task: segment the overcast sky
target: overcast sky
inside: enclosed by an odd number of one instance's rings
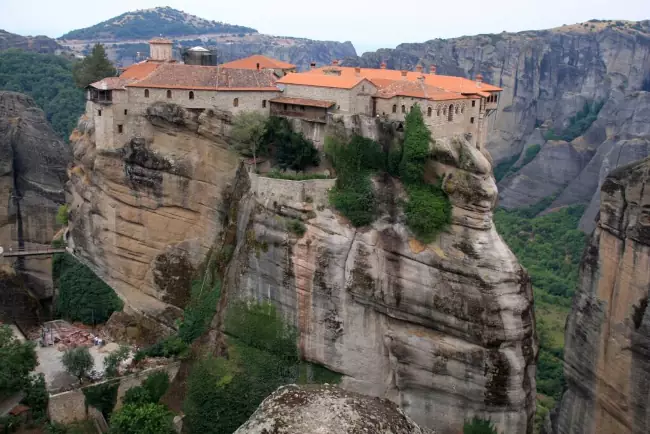
[[[384,47],[391,48],[402,42],[419,42],[436,38],[446,38],[473,34],[548,28],[585,21],[593,18],[638,20],[650,19],[650,0],[411,0],[406,2],[398,0],[323,0],[317,1],[295,0],[241,0],[237,1],[185,0],[0,0],[0,29],[24,35],[44,34],[56,38],[68,31],[89,26],[131,10],[163,6],[170,6],[201,17],[255,28],[264,33],[327,40],[352,41],[359,53]]]

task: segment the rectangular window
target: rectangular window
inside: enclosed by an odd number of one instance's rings
[[[100,110],[98,110],[98,116],[101,116],[102,115],[102,111]]]
[[[267,102],[268,101],[264,100],[262,102],[262,107],[265,108],[266,108]]]
[[[471,117],[470,119],[470,123],[473,124],[474,122],[474,117]]]
[[[123,133],[123,125],[119,124],[118,127],[118,133],[121,134]]]
[[[128,114],[128,110],[126,109],[124,109],[124,115],[127,115]]]
[[[472,102],[472,107],[476,107],[475,106],[476,101],[474,99]]]

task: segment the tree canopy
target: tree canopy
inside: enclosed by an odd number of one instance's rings
[[[127,404],[112,414],[110,421],[110,428],[109,432],[112,434],[169,434],[174,433],[172,423],[173,419],[173,415],[164,405],[153,403],[142,404],[144,405]]]
[[[83,377],[87,375],[92,369],[94,365],[94,360],[87,347],[83,346],[81,347],[73,348],[65,351],[61,360],[67,372],[76,377],[81,381]]]
[[[73,68],[73,75],[76,85],[80,88],[84,88],[90,84],[106,77],[117,76],[117,71],[106,55],[104,47],[100,44],[96,44],[93,48],[90,54],[81,61],[76,63]]]
[[[29,374],[38,364],[34,346],[36,345],[29,341],[22,342],[14,336],[10,327],[6,325],[0,325],[0,397],[5,397],[25,388],[30,382]]]

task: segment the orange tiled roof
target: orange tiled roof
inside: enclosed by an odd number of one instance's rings
[[[277,91],[274,72],[269,70],[232,69],[213,66],[192,65],[173,63],[161,63],[153,72],[143,79],[129,84],[128,87],[138,87],[198,90],[246,91],[255,90]]]
[[[132,79],[136,79],[140,80],[145,78],[161,65],[161,63],[144,61],[139,63],[134,64],[126,68],[119,78]]]
[[[151,44],[172,44],[172,41],[168,39],[160,37],[155,37],[157,38],[153,38],[148,42]]]
[[[277,97],[268,101],[275,103],[282,103],[300,105],[313,107],[328,108],[336,104],[334,101],[317,100],[311,99],[302,98],[282,97]]]
[[[410,81],[408,80],[396,80],[380,89],[376,96],[380,98],[391,98],[397,96],[402,96],[420,98],[435,101],[463,99],[469,99],[473,97],[456,92],[452,92],[433,86],[429,85],[423,80]]]
[[[278,80],[278,84],[305,85],[309,86],[333,88],[351,89],[365,79],[364,77],[352,76],[348,76],[326,75],[321,72],[320,74],[300,73],[290,73]]]
[[[253,55],[245,58],[236,60],[222,64],[221,67],[226,68],[251,69],[258,69],[258,63],[259,65],[259,69],[295,69],[295,65],[275,59],[270,58],[262,55]]]
[[[121,77],[108,77],[98,81],[90,84],[89,86],[100,90],[125,90],[125,86],[135,80]]]
[[[460,77],[421,73],[422,72],[407,71],[406,80],[413,81],[419,77],[424,75],[426,84],[434,86],[451,92],[466,93],[476,93],[480,91],[486,92],[495,92],[502,91],[501,88],[485,83],[478,86],[476,81]],[[384,87],[388,81],[403,80],[402,71],[387,69],[359,68],[359,73],[356,72],[354,67],[339,67],[341,77],[357,77],[357,75],[366,78],[375,84],[379,88]],[[322,68],[316,68],[304,73],[306,75],[324,75],[323,70],[331,67],[327,66]]]

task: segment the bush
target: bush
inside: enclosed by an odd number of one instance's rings
[[[491,421],[478,418],[474,417],[472,420],[465,422],[463,429],[463,434],[498,434],[494,426]]]
[[[299,181],[318,179],[330,179],[330,176],[324,174],[314,173],[300,173],[294,174],[281,172],[277,170],[273,170],[268,173],[261,175],[263,177],[288,180]]]
[[[68,207],[65,203],[64,205],[59,206],[58,211],[57,209],[56,222],[60,225],[67,226],[68,224]]]
[[[154,401],[147,390],[141,386],[138,386],[128,389],[125,393],[122,401],[124,405],[134,405],[139,406],[144,405],[150,403],[154,403],[157,401]]]
[[[189,345],[178,336],[170,336],[148,347],[137,352],[134,358],[135,362],[142,360],[145,356],[150,357],[164,357],[166,358],[178,356],[185,356],[189,350]]]
[[[409,198],[405,206],[406,221],[408,226],[421,241],[428,243],[433,241],[439,232],[451,222],[451,206],[449,200],[440,187],[431,185],[423,185],[407,186]]]
[[[513,173],[512,166],[516,163],[519,158],[519,155],[515,155],[515,156],[503,161],[494,167],[493,171],[496,182],[498,182],[507,176],[511,173]]]
[[[106,382],[82,389],[85,397],[85,402],[87,406],[92,406],[101,412],[104,417],[108,420],[116,404],[119,381],[114,381],[110,382]]]
[[[302,221],[295,219],[289,219],[286,224],[287,230],[301,237],[305,234],[306,230],[306,226],[305,225]]]
[[[0,325],[0,398],[7,397],[31,384],[30,373],[38,364],[34,343],[29,341],[22,342],[15,337],[10,327],[6,325]]]
[[[216,310],[220,294],[220,282],[216,282],[211,286],[203,280],[196,280],[192,283],[191,296],[190,300],[184,311],[183,317],[178,330],[178,336],[183,343],[189,344],[202,335],[207,329]],[[179,354],[186,349],[179,345],[177,346],[173,340],[167,343],[167,350],[180,350]],[[207,275],[202,277],[207,279]]]
[[[52,267],[53,280],[58,287],[58,296],[56,300],[56,310],[59,315],[71,321],[80,321],[86,324],[97,324],[106,322],[111,314],[122,309],[123,303],[111,288],[94,274],[88,267],[80,263],[71,255],[65,253],[54,255]]]
[[[112,434],[172,434],[175,432],[172,425],[173,415],[164,405],[150,403],[143,405],[125,405],[113,414],[110,420],[110,428],[109,432]]]
[[[286,118],[270,117],[267,121],[265,130],[261,140],[262,146],[274,149],[275,160],[283,170],[289,169],[299,171],[303,170],[309,166],[317,166],[320,161],[318,150],[314,147],[312,142],[306,139],[302,134],[293,131]]]
[[[542,146],[538,144],[534,144],[526,148],[523,161],[522,162],[522,167],[526,165],[532,161],[540,151]]]
[[[39,374],[35,375],[31,375],[28,383],[24,390],[25,395],[21,402],[23,404],[30,407],[33,419],[37,421],[43,421],[47,419],[47,410],[49,398],[49,394],[46,388],[45,378],[43,374]]]
[[[337,181],[337,185],[329,193],[329,202],[348,219],[353,226],[358,227],[368,225],[374,221],[376,214],[376,202],[374,190],[368,173],[361,173],[356,176],[356,181],[352,182],[346,187],[341,187]]]
[[[120,346],[118,349],[110,353],[104,360],[105,375],[109,378],[118,376],[118,369],[120,364],[127,359],[130,353],[130,349],[126,346]]]
[[[149,375],[145,380],[141,386],[147,391],[153,402],[158,402],[166,392],[169,387],[170,382],[168,373],[164,371],[158,371]]]
[[[65,351],[61,359],[61,361],[67,372],[76,377],[81,381],[83,377],[87,375],[92,369],[94,365],[94,360],[87,347],[83,346],[81,347],[73,348]]]

